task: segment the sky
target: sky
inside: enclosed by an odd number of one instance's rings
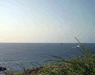
[[[0,0],[0,43],[77,43],[75,37],[78,38],[81,43],[95,43],[95,4],[95,0]]]

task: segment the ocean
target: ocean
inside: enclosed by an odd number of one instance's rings
[[[48,64],[48,62],[42,62],[42,60],[55,59],[55,58],[48,55],[53,55],[58,56],[65,59],[70,59],[68,58],[74,56],[72,55],[79,56],[76,54],[82,54],[78,49],[74,49],[70,50],[70,48],[75,47],[76,47],[78,43],[62,43],[64,44],[56,43],[0,43],[0,65],[1,67],[5,67],[12,70],[16,72],[20,71],[24,71],[23,70],[21,67],[22,63],[23,65],[26,69],[31,68],[34,66],[29,62],[31,62],[38,67],[39,67],[39,65],[35,63],[38,63],[42,65],[44,64]],[[83,43],[83,47],[84,46],[89,50],[95,50],[95,43]],[[83,48],[78,48],[81,49]]]

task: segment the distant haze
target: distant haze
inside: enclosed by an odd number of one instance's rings
[[[74,37],[76,37],[83,43],[95,43],[95,0],[0,0],[0,44],[1,42],[6,43],[6,42],[9,43],[13,42],[16,43],[53,43],[75,43],[77,42]]]

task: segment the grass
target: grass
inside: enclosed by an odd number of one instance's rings
[[[7,74],[5,75],[95,75],[95,57],[91,55],[92,54],[90,53],[95,54],[95,52],[90,50],[89,52],[79,41],[75,36],[75,38],[78,42],[80,46],[83,50],[80,50],[78,47],[77,49],[81,51],[84,55],[79,55],[78,53],[79,57],[75,57],[75,55],[73,58],[69,59],[64,59],[60,57],[52,55],[48,55],[57,59],[55,60],[43,60],[46,61],[50,64],[48,65],[41,65],[38,63],[35,63],[40,65],[40,66],[41,67],[36,67],[36,65],[35,65],[32,63],[31,63],[34,67],[30,69],[28,69],[26,70],[24,66],[22,65],[24,64],[20,65],[24,70],[24,72],[20,72],[14,73],[13,71],[7,72],[9,71],[5,72],[5,71],[3,72]],[[50,63],[50,61],[55,61],[52,63]]]

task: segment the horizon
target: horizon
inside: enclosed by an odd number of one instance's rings
[[[77,43],[76,39],[73,37],[77,37],[80,42],[87,43],[95,43],[95,13],[94,15],[95,11],[95,1],[93,0],[40,0],[42,1],[36,0],[15,0],[17,1],[11,0],[0,0],[0,10],[3,12],[0,12],[0,42],[5,43],[54,43],[52,42],[57,43]]]
[[[0,42],[0,44],[4,43],[8,44],[6,43],[11,43],[9,44],[14,43],[19,43],[23,44],[28,43],[32,43],[30,42]],[[64,44],[66,43],[58,42],[44,42],[47,43],[55,43],[62,44],[60,43]],[[40,44],[45,43],[43,42],[37,42]],[[87,43],[81,42],[83,43],[80,44],[89,44]],[[78,44],[80,43],[75,42],[77,43],[74,42],[72,43]],[[33,44],[34,44],[34,43],[33,42]],[[36,44],[37,44],[37,43],[36,42]]]

